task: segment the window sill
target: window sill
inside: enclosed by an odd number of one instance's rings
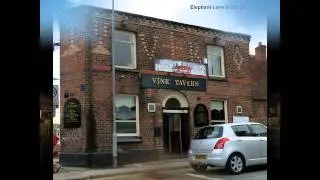
[[[139,70],[135,69],[131,69],[127,68],[116,67],[115,70],[118,71],[131,72],[139,73]]]
[[[210,77],[209,75],[208,79],[210,80],[219,81],[223,81],[227,82],[227,78],[225,77],[211,77],[213,76]]]
[[[118,136],[117,138],[117,142],[121,143],[126,142],[142,142],[142,141],[141,137],[135,136]]]

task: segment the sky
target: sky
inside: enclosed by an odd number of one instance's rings
[[[270,35],[270,31],[277,38],[280,30],[280,4],[279,0],[114,0],[115,4],[114,3],[115,10],[123,11],[136,14],[183,23],[227,31],[247,34],[251,36],[250,46],[250,54],[254,55],[254,49],[260,41],[263,44],[267,45],[267,34]],[[110,9],[112,8],[112,0],[66,0],[69,6],[75,6],[83,4],[96,6],[98,7]],[[59,69],[60,51],[59,47],[56,47],[53,56],[53,77],[60,79],[60,74]],[[191,5],[202,6],[225,6],[238,5],[242,9],[191,9]],[[59,31],[59,26],[57,21],[55,20],[53,36],[54,42],[60,42]],[[54,84],[59,85],[59,81],[54,81]]]

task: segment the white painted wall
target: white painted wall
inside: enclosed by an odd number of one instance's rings
[[[60,108],[57,108],[56,110],[56,114],[54,118],[53,119],[53,123],[56,124],[60,124]]]

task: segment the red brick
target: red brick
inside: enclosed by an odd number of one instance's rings
[[[193,78],[207,78],[202,76],[189,75],[185,75],[175,73],[159,72],[154,71],[154,58],[162,58],[196,62],[202,62],[203,58],[206,58],[206,47],[208,43],[212,44],[223,45],[224,51],[225,69],[226,79],[221,80],[207,79],[207,92],[187,91],[180,91],[187,99],[189,104],[190,110],[189,116],[191,127],[194,125],[193,111],[197,104],[204,104],[209,111],[208,115],[210,118],[210,101],[214,99],[226,99],[228,106],[227,110],[228,114],[228,121],[232,123],[232,116],[236,115],[236,105],[243,105],[243,115],[247,115],[253,120],[257,120],[261,119],[264,123],[266,119],[266,106],[265,101],[257,102],[253,101],[253,85],[255,82],[252,76],[253,61],[249,54],[249,41],[242,40],[242,41],[226,39],[222,36],[214,43],[212,31],[197,27],[192,27],[180,24],[185,30],[177,28],[169,30],[168,22],[148,18],[153,22],[157,21],[157,26],[162,26],[162,28],[154,28],[144,24],[148,24],[143,18],[132,15],[128,15],[127,26],[120,26],[119,22],[115,25],[123,30],[130,30],[136,33],[136,48],[137,70],[129,71],[131,70],[122,71],[117,69],[116,78],[116,93],[133,94],[139,95],[140,117],[140,134],[142,139],[142,143],[120,143],[119,147],[125,149],[154,149],[154,144],[152,115],[147,112],[146,105],[149,102],[162,103],[163,99],[173,91],[171,90],[149,90],[140,88],[140,74],[148,74],[176,76],[181,76]],[[97,127],[97,141],[98,151],[106,151],[111,149],[112,129],[112,104],[111,53],[111,20],[104,18],[88,16],[86,14],[82,15],[90,21],[83,23],[88,25],[86,32],[78,32],[79,38],[74,41],[74,45],[78,47],[79,51],[71,55],[65,56],[61,56],[61,105],[65,102],[63,95],[66,90],[72,92],[76,98],[80,99],[83,106],[82,126],[78,129],[63,129],[63,113],[61,115],[61,135],[65,140],[66,143],[62,146],[62,151],[66,152],[71,151],[84,152],[86,145],[86,118],[90,102],[87,102],[89,98],[86,92],[80,92],[80,84],[89,83],[89,79],[85,76],[91,73],[92,81],[92,102],[96,119]],[[61,55],[70,47],[70,31],[61,26]],[[233,59],[234,49],[236,45],[240,47],[240,53],[244,60],[239,71],[236,64]],[[156,125],[162,126],[162,119],[161,106],[157,105],[159,112],[155,113],[156,121]],[[172,54],[171,47],[162,45],[170,45],[170,33],[173,31],[175,48],[174,54]],[[98,54],[91,51],[99,45],[106,50]],[[162,137],[156,139],[158,149],[162,147]],[[103,14],[108,11],[98,10],[93,8],[93,11]],[[198,128],[192,128],[192,133],[193,135]],[[189,30],[187,29],[197,29],[198,32]],[[192,42],[192,52],[189,50]],[[144,35],[144,41],[140,35]],[[146,48],[144,48],[143,42],[145,42]],[[109,54],[103,54],[103,52],[109,52]],[[153,47],[156,41],[155,50]],[[158,39],[154,39],[155,35]],[[151,61],[148,57],[152,57]]]

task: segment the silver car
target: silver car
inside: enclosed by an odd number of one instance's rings
[[[188,154],[188,159],[190,164],[194,170],[200,172],[206,170],[207,166],[216,167],[224,167],[229,170],[234,174],[240,174],[246,166],[259,165],[267,164],[267,127],[259,123],[247,122],[249,123],[233,123],[214,125],[203,127],[199,130],[191,142]]]

